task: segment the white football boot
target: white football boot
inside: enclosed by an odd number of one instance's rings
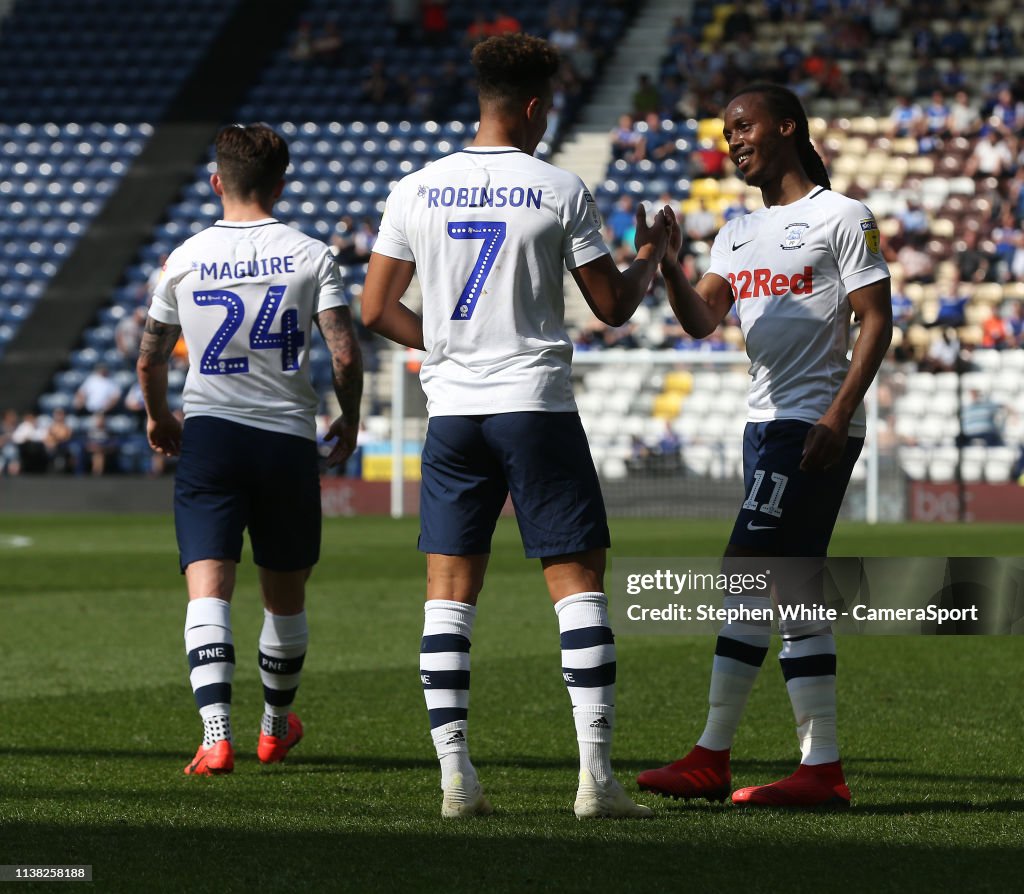
[[[474,778],[471,784],[467,785],[462,773],[456,773],[452,776],[450,785],[445,789],[441,811],[443,818],[456,818],[491,815],[493,809],[483,792],[478,780]]]
[[[581,770],[579,777],[579,786],[574,806],[574,812],[578,818],[651,818],[654,814],[650,808],[635,803],[622,787],[618,781],[614,779],[603,785],[599,785],[588,770]]]

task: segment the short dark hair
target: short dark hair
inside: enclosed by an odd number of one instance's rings
[[[550,87],[550,82],[560,67],[560,59],[557,49],[544,39],[521,33],[513,33],[493,36],[479,43],[473,50],[471,58],[476,71],[478,91],[481,102],[504,104],[526,101],[535,96],[543,95]]]
[[[790,118],[795,121],[796,129],[794,137],[798,157],[808,177],[816,184],[831,189],[830,179],[823,161],[816,151],[810,139],[808,117],[798,96],[792,91],[780,85],[768,82],[755,82],[740,89],[730,98],[730,103],[740,96],[748,94],[758,94],[775,120]]]
[[[217,171],[227,193],[241,199],[269,199],[284,175],[290,159],[287,141],[266,124],[235,125],[225,126],[218,134],[215,142]]]

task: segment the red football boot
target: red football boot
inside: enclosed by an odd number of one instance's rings
[[[288,753],[303,737],[303,725],[295,713],[288,713],[288,730],[285,737],[281,738],[261,733],[258,740],[257,755],[261,763],[268,764],[282,761]]]
[[[200,745],[193,760],[184,769],[185,775],[222,775],[232,773],[234,766],[233,746],[229,740],[223,739],[208,747]]]
[[[664,767],[645,771],[638,775],[637,782],[640,789],[676,799],[704,798],[710,801],[723,802],[731,792],[730,749],[715,751],[697,745],[684,758]]]
[[[843,809],[851,807],[851,793],[845,781],[840,760],[829,763],[814,765],[800,765],[794,774],[777,782],[761,786],[748,787],[737,790],[732,797],[733,803],[740,806],[761,807],[803,808],[829,807]]]

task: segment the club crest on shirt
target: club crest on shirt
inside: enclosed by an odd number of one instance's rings
[[[804,246],[804,238],[810,225],[803,222],[798,222],[787,225],[784,232],[784,238],[780,246],[784,250],[795,250]]]
[[[880,235],[878,226],[873,216],[859,221],[868,249],[874,254],[880,253]]]

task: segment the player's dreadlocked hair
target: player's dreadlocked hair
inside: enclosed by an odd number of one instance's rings
[[[493,36],[479,43],[473,50],[471,58],[477,75],[478,92],[481,102],[493,102],[504,105],[526,101],[533,97],[543,95],[550,87],[550,81],[559,68],[560,60],[557,50],[544,39],[520,33]]]
[[[268,199],[282,178],[289,163],[289,153],[287,142],[266,124],[234,125],[224,127],[218,134],[215,141],[217,171],[228,193],[242,199]]]
[[[826,188],[831,188],[830,179],[824,163],[811,143],[807,115],[798,97],[790,89],[768,82],[757,82],[744,87],[735,94],[732,99],[748,94],[755,93],[760,95],[773,118],[777,120],[787,118],[794,120],[796,127],[794,136],[799,159],[809,178],[815,183]]]

